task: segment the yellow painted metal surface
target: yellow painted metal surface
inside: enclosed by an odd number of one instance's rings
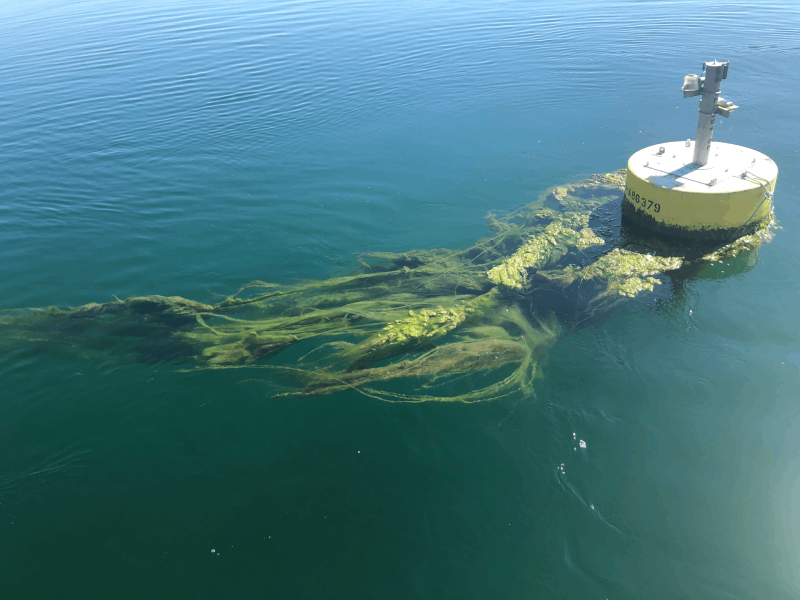
[[[748,171],[735,164],[728,168],[720,158],[720,164],[710,169],[699,169],[681,160],[680,152],[688,154],[692,149],[683,142],[674,142],[667,145],[651,147],[638,152],[629,159],[623,210],[632,220],[650,228],[676,234],[702,237],[706,233],[724,232],[742,228],[754,227],[770,215],[772,194],[777,178],[777,168],[769,158],[752,150],[764,164],[759,170]],[[726,148],[718,148],[725,159],[724,151],[738,150],[742,147],[725,144]],[[734,157],[741,162],[741,155]]]

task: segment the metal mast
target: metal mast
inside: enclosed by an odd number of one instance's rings
[[[721,115],[727,118],[738,107],[720,96],[720,82],[727,77],[729,62],[721,62],[713,61],[702,64],[706,76],[689,75],[685,77],[682,89],[684,97],[689,97],[701,95],[699,117],[693,159],[693,164],[702,166],[707,165],[716,115]]]

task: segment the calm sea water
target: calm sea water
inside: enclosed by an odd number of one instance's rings
[[[320,398],[272,399],[231,371],[176,373],[174,367],[52,357],[0,357],[0,598],[610,598],[796,598],[800,596],[800,286],[798,186],[800,11],[794,2],[457,2],[5,1],[0,8],[0,308],[79,304],[141,294],[179,295],[207,302],[255,278],[281,283],[350,273],[359,252],[466,246],[485,233],[484,216],[528,203],[549,186],[625,166],[628,155],[644,146],[694,136],[698,101],[681,99],[682,78],[713,58],[732,62],[722,93],[742,107],[727,121],[719,119],[714,139],[753,147],[771,156],[781,168],[774,205],[783,230],[756,254],[708,267],[693,280],[675,282],[668,310],[648,299],[616,311],[602,322],[568,334],[551,349],[533,398],[476,405],[388,405],[351,392]]]

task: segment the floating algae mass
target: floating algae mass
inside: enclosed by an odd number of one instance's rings
[[[91,357],[93,353],[144,362],[172,362],[183,370],[248,368],[262,375],[250,378],[285,386],[273,395],[323,395],[351,389],[385,401],[485,401],[531,390],[540,359],[560,335],[617,304],[653,290],[669,278],[691,273],[694,267],[752,251],[772,238],[773,220],[761,230],[725,245],[657,237],[622,223],[621,210],[625,173],[620,171],[549,189],[535,202],[505,216],[486,218],[492,233],[465,250],[436,249],[361,256],[361,269],[350,276],[285,286],[255,281],[215,304],[205,304],[178,297],[146,296],[70,308],[20,309],[0,312],[0,350],[7,352],[61,352]],[[295,345],[297,358],[288,360],[280,352]],[[390,384],[395,380],[404,382],[401,388]]]

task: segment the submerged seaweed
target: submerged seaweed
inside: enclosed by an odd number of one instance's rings
[[[655,290],[668,276],[692,265],[714,262],[754,250],[772,238],[772,222],[758,232],[722,246],[659,237],[623,224],[620,210],[625,174],[621,171],[550,189],[535,202],[501,218],[490,214],[486,222],[494,234],[461,251],[443,249],[362,255],[360,271],[350,276],[286,286],[254,281],[216,304],[204,304],[178,297],[148,296],[71,308],[20,309],[0,313],[0,351],[97,351],[143,362],[175,362],[187,369],[264,368],[288,377],[295,383],[276,395],[323,395],[353,388],[375,398],[394,401],[484,401],[531,390],[538,363],[563,330],[567,330],[618,303]],[[459,389],[458,380],[473,373],[484,373],[487,383],[479,389]],[[300,358],[286,362],[280,352],[295,344],[304,351]],[[411,381],[416,393],[400,392],[390,383],[397,380]],[[549,301],[548,293],[557,293],[558,302]]]

